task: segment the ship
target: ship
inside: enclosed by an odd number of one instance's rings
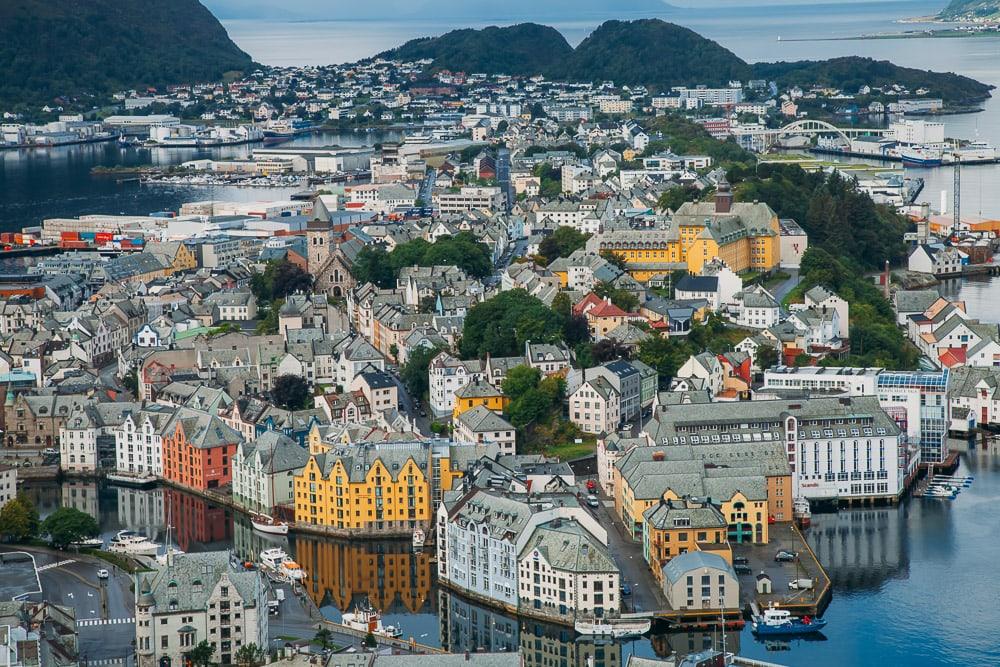
[[[917,145],[913,146],[904,146],[899,149],[899,156],[905,166],[928,167],[940,166],[944,160],[941,151]]]
[[[808,528],[811,524],[811,510],[809,501],[803,497],[796,497],[793,502],[793,517],[801,529]]]
[[[806,616],[801,618],[793,617],[789,611],[772,606],[764,610],[763,614],[755,616],[751,623],[751,631],[758,636],[782,636],[814,634],[822,630],[828,623],[823,619]]]
[[[299,581],[305,578],[305,573],[297,563],[292,560],[279,546],[262,551],[259,555],[261,565],[266,569],[279,576],[294,581]]]
[[[593,619],[577,620],[574,625],[576,632],[582,635],[605,637],[610,637],[618,639],[642,636],[650,631],[651,625],[650,619],[633,619],[604,618],[600,619]]]
[[[287,523],[277,520],[269,516],[256,514],[251,514],[251,522],[253,529],[261,533],[277,535],[287,535],[289,528]]]
[[[369,633],[373,635],[394,638],[402,637],[402,630],[396,626],[388,625],[383,625],[381,613],[372,607],[369,602],[355,606],[354,611],[342,614],[341,624],[358,631]]]
[[[116,534],[109,543],[107,547],[107,551],[132,556],[156,556],[160,545],[144,536],[129,530],[122,530]]]

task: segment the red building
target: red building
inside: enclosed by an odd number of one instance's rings
[[[166,425],[163,437],[163,474],[166,479],[182,485],[201,490],[212,489],[231,483],[231,459],[243,437],[215,415],[187,408],[180,408]]]

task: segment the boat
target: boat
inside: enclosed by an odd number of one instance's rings
[[[593,619],[577,620],[574,625],[576,632],[582,635],[612,637],[617,639],[641,636],[649,632],[651,625],[651,619],[628,619],[604,618],[602,619]]]
[[[369,602],[355,606],[354,611],[342,614],[341,624],[358,631],[393,638],[398,638],[402,636],[402,630],[395,626],[383,624],[381,612],[371,607]]]
[[[117,533],[107,546],[107,551],[114,553],[118,553],[133,556],[155,556],[158,552],[160,545],[144,536],[129,530],[122,530]]]
[[[425,542],[426,536],[423,530],[417,527],[413,532],[412,540],[414,549],[417,550],[421,550],[423,547]]]
[[[305,578],[305,573],[299,565],[293,560],[278,546],[262,551],[259,556],[262,565],[276,574],[287,578],[294,581],[298,581]]]
[[[823,619],[806,616],[801,618],[793,617],[789,611],[772,606],[764,610],[763,615],[754,617],[751,623],[752,632],[756,635],[763,636],[802,635],[811,634],[821,631],[828,623]]]
[[[940,166],[943,160],[941,151],[940,151],[916,145],[914,146],[904,146],[899,149],[899,156],[905,166],[927,167]]]
[[[811,524],[811,508],[808,500],[803,497],[796,497],[793,502],[793,517],[801,528],[808,528]]]
[[[104,546],[104,539],[97,537],[95,537],[72,543],[71,546],[79,548],[88,548],[99,549]]]
[[[287,535],[289,529],[288,524],[265,515],[256,515],[251,515],[251,522],[253,529],[261,533],[279,535]]]
[[[957,496],[957,492],[936,487],[930,487],[923,493],[923,497],[936,498],[942,498],[953,499]]]
[[[155,485],[159,482],[156,477],[152,475],[138,475],[130,473],[118,472],[105,474],[106,480],[113,485],[137,488],[147,488]]]

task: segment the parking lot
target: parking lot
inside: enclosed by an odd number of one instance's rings
[[[27,552],[16,551],[0,553],[0,600],[24,599],[41,592],[41,586],[33,556]]]
[[[783,604],[814,604],[818,595],[822,592],[827,581],[822,569],[791,524],[783,523],[770,525],[770,543],[766,545],[732,544],[734,557],[748,558],[751,574],[739,575],[742,607],[755,600],[762,607],[772,602]],[[766,574],[772,580],[772,593],[768,595],[757,595],[756,590],[757,575]],[[789,582],[797,579],[810,579],[814,582],[811,590],[789,590]],[[799,557],[793,562],[775,562],[775,556],[780,549],[796,553]]]

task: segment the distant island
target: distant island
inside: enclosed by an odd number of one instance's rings
[[[975,21],[996,20],[1000,19],[1000,0],[952,0],[937,16],[938,20],[949,21]]]
[[[925,90],[927,95],[941,98],[950,106],[970,105],[989,97],[992,87],[966,76],[901,67],[890,62],[852,56],[823,61],[807,61],[749,64],[721,45],[689,29],[658,19],[604,22],[574,50],[556,29],[532,23],[503,27],[456,30],[437,37],[414,39],[379,56],[408,61],[429,60],[428,69],[520,76],[542,75],[557,80],[592,82],[612,80],[617,84],[646,86],[661,92],[680,85],[725,85],[734,80],[768,79],[783,87],[795,85],[820,85],[850,90],[865,86],[900,86]]]
[[[0,4],[0,63],[4,63],[3,75],[0,79],[0,108],[15,108],[30,103],[59,104],[60,100],[81,97],[101,98],[118,90],[160,88],[173,84],[218,81],[230,73],[247,72],[253,65],[252,59],[231,41],[223,25],[197,0],[175,0],[154,3],[144,0],[3,0]]]

